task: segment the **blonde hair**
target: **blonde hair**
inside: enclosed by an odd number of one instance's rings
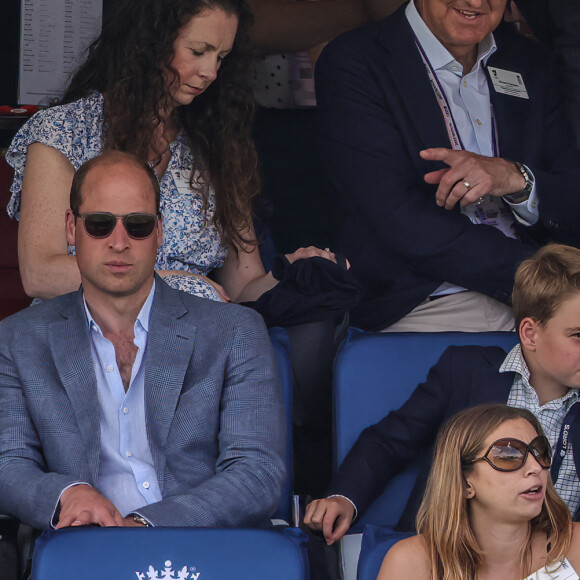
[[[531,424],[539,435],[543,435],[543,431],[536,417],[529,411],[498,404],[477,406],[463,411],[452,417],[439,434],[434,457],[424,497],[417,516],[417,532],[423,535],[428,553],[432,580],[473,580],[484,563],[482,553],[470,524],[468,501],[465,495],[465,475],[472,469],[472,465],[464,466],[463,462],[473,460],[480,452],[487,436],[507,420],[523,418]],[[531,536],[533,532],[544,531],[550,539],[546,566],[551,565],[564,557],[569,547],[572,533],[572,521],[568,508],[558,495],[549,476],[546,495],[541,513],[531,521],[530,535],[521,552],[522,578],[528,575]]]
[[[546,323],[554,314],[557,308],[567,299],[573,295],[580,293],[580,249],[558,244],[549,244],[541,249],[532,257],[522,262],[516,273],[512,299],[515,322],[518,329],[522,320],[527,317],[531,317],[540,324]]]

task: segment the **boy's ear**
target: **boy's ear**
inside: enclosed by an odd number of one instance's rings
[[[521,322],[519,328],[519,336],[522,347],[527,350],[534,352],[536,349],[536,342],[539,323],[531,317],[526,317]]]

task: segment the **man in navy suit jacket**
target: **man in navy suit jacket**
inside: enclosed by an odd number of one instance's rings
[[[574,514],[580,514],[580,418],[580,312],[580,250],[551,243],[521,265],[516,274],[513,294],[514,314],[518,324],[520,343],[507,355],[500,347],[449,347],[428,375],[399,410],[391,412],[381,421],[363,431],[345,459],[331,485],[328,497],[309,504],[304,521],[316,530],[322,530],[329,544],[341,538],[350,526],[354,513],[362,514],[381,493],[388,481],[418,457],[421,463],[417,479],[397,527],[401,531],[412,531],[428,475],[431,453],[438,431],[447,419],[462,409],[484,403],[498,402],[529,410],[537,416],[554,450],[554,465],[563,456],[560,467],[553,466],[552,474],[557,490]]]
[[[561,101],[551,59],[540,45],[521,37],[501,22],[506,0],[484,0],[473,7],[468,0],[414,0],[387,19],[341,35],[324,50],[317,64],[316,85],[325,160],[345,210],[341,249],[351,262],[352,270],[366,288],[366,296],[353,314],[353,324],[366,329],[384,329],[417,308],[443,309],[448,302],[474,292],[482,304],[499,308],[509,303],[515,270],[520,262],[549,240],[578,245],[577,219],[580,214],[580,157],[560,107]],[[467,330],[499,329],[483,315],[482,324],[429,328]],[[488,225],[499,211],[507,221],[502,229]],[[481,209],[492,203],[482,223]],[[458,311],[453,302],[448,315]]]
[[[284,419],[275,362],[265,327],[257,313],[242,307],[205,300],[173,290],[154,274],[155,254],[163,239],[159,213],[159,183],[149,167],[130,154],[111,152],[86,163],[75,174],[66,221],[67,241],[74,245],[82,282],[81,290],[34,306],[0,323],[0,511],[38,529],[93,524],[104,526],[263,526],[279,503],[284,474]]]

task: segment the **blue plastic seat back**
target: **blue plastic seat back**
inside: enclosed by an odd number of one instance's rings
[[[287,333],[283,328],[276,327],[269,329],[269,334],[274,350],[279,372],[282,391],[282,397],[285,410],[286,426],[286,436],[287,440],[286,447],[285,460],[287,476],[283,486],[281,503],[272,518],[281,519],[289,523],[292,522],[293,471],[293,454],[292,447],[293,443],[292,430],[293,386],[293,373],[290,355],[289,340]]]
[[[335,468],[339,466],[363,429],[379,421],[392,410],[397,409],[405,402],[419,383],[425,380],[429,370],[438,360],[446,348],[451,345],[470,345],[499,346],[508,351],[518,342],[516,333],[493,332],[485,333],[464,333],[458,332],[436,333],[373,333],[350,329],[335,361],[334,379],[335,447]],[[389,482],[383,493],[357,521],[350,531],[359,533],[365,524],[374,524],[394,527],[401,515],[414,484],[419,461],[415,461],[410,467]]]
[[[273,580],[299,580],[307,578],[306,563],[303,546],[304,535],[296,530],[285,531],[193,528],[108,528],[88,527],[45,531],[36,542],[33,563],[32,580],[148,580],[154,578],[190,580]]]
[[[399,541],[413,535],[412,533],[402,532],[397,532],[380,526],[368,525],[364,527],[360,556],[357,569],[357,580],[376,580],[380,568],[385,555],[392,546]]]

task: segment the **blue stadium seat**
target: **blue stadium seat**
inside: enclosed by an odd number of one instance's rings
[[[334,375],[335,467],[339,466],[363,429],[385,417],[390,410],[397,409],[405,402],[417,385],[425,379],[429,370],[438,360],[446,348],[451,345],[470,345],[499,346],[508,351],[518,342],[516,333],[493,332],[479,333],[446,332],[442,333],[371,333],[351,328],[336,357]],[[367,523],[393,528],[403,511],[417,474],[416,463],[389,482],[383,493],[355,523],[349,533],[360,533]],[[344,564],[352,568],[352,562]]]
[[[376,580],[380,568],[385,555],[394,544],[403,539],[412,536],[414,533],[406,532],[396,532],[388,528],[381,526],[369,525],[365,526],[362,538],[362,542],[357,570],[357,580]]]
[[[308,577],[301,533],[294,530],[275,531],[265,530],[190,528],[112,528],[84,527],[45,531],[37,541],[33,558],[32,580],[119,580],[123,579],[144,580],[159,578],[187,580],[231,579],[242,580],[302,580]]]

